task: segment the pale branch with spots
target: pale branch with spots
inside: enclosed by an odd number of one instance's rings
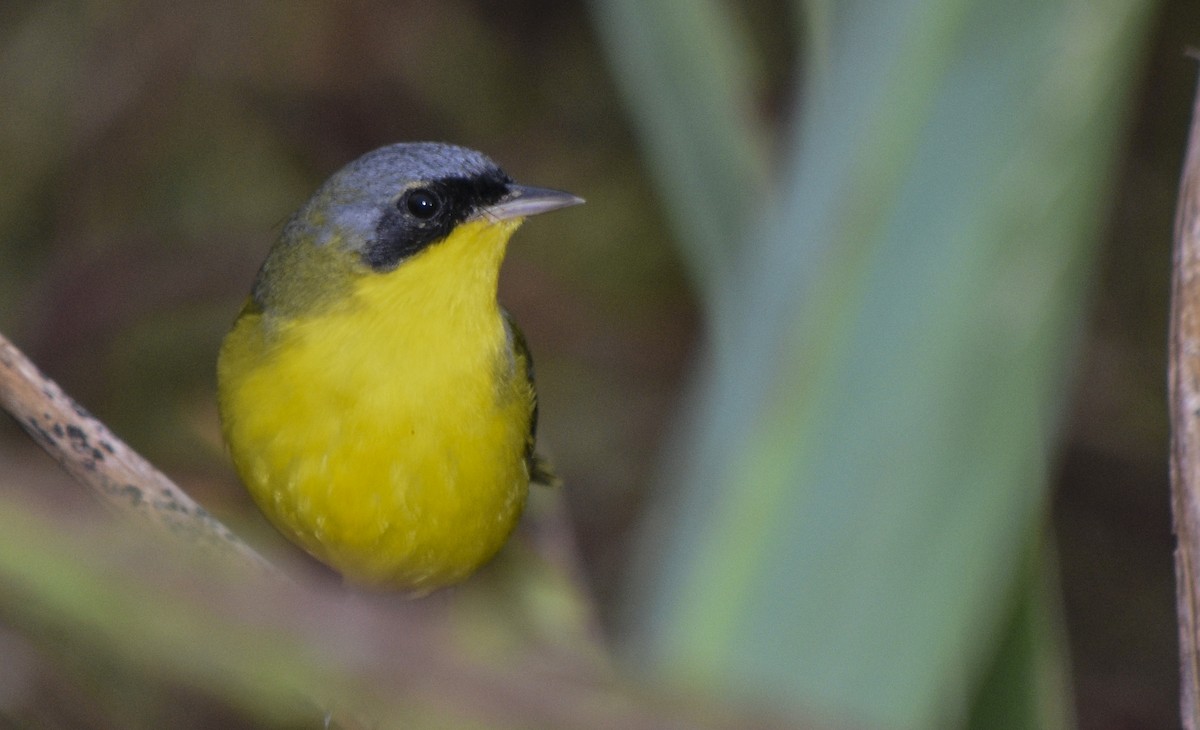
[[[139,519],[157,529],[204,548],[226,551],[251,564],[270,570],[268,562],[193,500],[170,479],[112,433],[109,429],[66,394],[7,339],[0,334],[0,405],[69,473],[115,511]]]

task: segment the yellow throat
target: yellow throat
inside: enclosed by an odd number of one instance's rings
[[[255,293],[223,343],[218,360],[219,403],[223,429],[235,465],[257,505],[282,533],[354,582],[422,591],[463,580],[501,548],[517,522],[529,488],[536,399],[523,340],[496,301],[497,278],[507,243],[523,218],[470,215],[450,225],[448,233],[375,270],[363,264],[366,243],[351,240],[358,217],[348,215],[325,241],[312,241],[311,224],[328,225],[324,211],[301,211],[304,228],[264,264]],[[412,185],[388,193],[386,205],[396,207],[396,196]],[[423,213],[420,200],[408,207]]]

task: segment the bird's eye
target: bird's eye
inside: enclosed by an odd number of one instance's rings
[[[443,203],[437,194],[426,188],[415,188],[404,197],[404,204],[409,213],[419,220],[429,220],[440,212]]]

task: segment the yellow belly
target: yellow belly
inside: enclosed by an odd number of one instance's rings
[[[461,581],[496,553],[512,531],[526,498],[529,476],[524,457],[533,401],[522,363],[514,360],[507,332],[494,298],[445,312],[430,292],[372,285],[359,290],[353,305],[282,323],[265,323],[261,313],[243,314],[223,344],[218,369],[222,423],[235,465],[259,507],[284,534],[353,581],[422,590]]]

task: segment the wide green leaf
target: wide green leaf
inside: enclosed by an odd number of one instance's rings
[[[711,346],[665,471],[663,494],[643,524],[636,575],[629,592],[628,644],[654,669],[675,677],[870,726],[923,728],[962,723],[1009,624],[1023,564],[1044,522],[1047,475],[1086,288],[1132,72],[1150,3],[1140,0],[907,1],[819,4],[810,38],[820,39],[794,123],[774,205],[749,232],[723,233],[739,264],[721,269]],[[628,87],[656,71],[631,64],[621,33],[609,33],[609,48]],[[710,80],[683,76],[674,95],[697,107]],[[696,171],[689,162],[657,171],[667,188]],[[700,222],[702,212],[665,194],[677,220]],[[645,89],[628,97],[641,116]],[[647,136],[648,147],[658,147],[665,128]],[[718,172],[706,181],[718,190],[726,181]],[[678,34],[662,33],[661,46],[679,42]],[[662,166],[671,159],[660,151],[649,159]]]

